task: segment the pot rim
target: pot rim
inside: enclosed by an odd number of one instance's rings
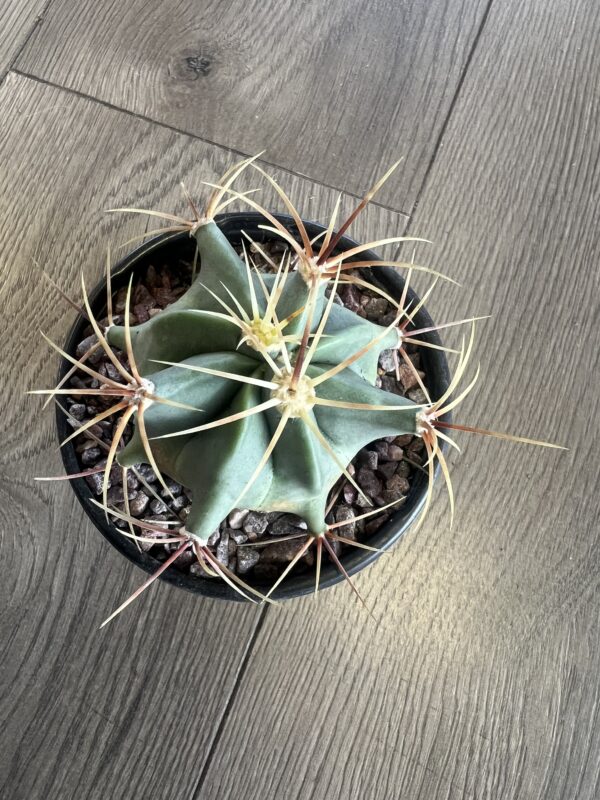
[[[133,541],[123,536],[113,524],[107,521],[102,510],[90,501],[94,496],[84,477],[69,481],[79,502],[100,533],[124,556],[148,573],[154,572],[162,563],[144,551],[139,551]],[[385,552],[396,544],[419,514],[425,502],[427,481],[419,475],[412,483],[406,500],[367,542]],[[114,292],[124,282],[123,278],[141,267],[146,259],[161,249],[190,240],[189,233],[159,234],[123,256],[111,271]],[[220,599],[247,602],[224,582],[185,574],[172,565],[159,579],[201,595]],[[228,237],[240,239],[242,230],[251,230],[255,241],[271,241],[275,236],[256,227],[265,220],[259,212],[233,212],[217,216],[215,221]],[[450,374],[445,354],[438,350],[424,348],[423,355],[429,380],[437,383],[434,394],[439,396],[450,383]],[[291,573],[271,596],[275,600],[283,600],[314,593],[314,575],[307,571],[297,574]],[[350,577],[372,564],[382,553],[355,548],[342,556],[341,560]],[[369,280],[399,298],[404,286],[404,280],[394,268],[380,267],[376,275],[368,273]],[[72,356],[82,337],[83,330],[89,323],[79,314],[68,333],[64,349]],[[67,475],[81,471],[75,448],[75,440],[60,449]],[[343,577],[331,563],[323,562],[319,590],[331,587],[342,581]],[[104,307],[106,282],[103,278],[88,295],[93,310]],[[57,405],[56,416],[59,441],[63,441],[72,430],[68,426],[66,417]],[[273,214],[297,238],[299,233],[291,216],[285,214]],[[427,327],[434,324],[424,305],[415,317],[421,327]],[[311,238],[326,230],[325,226],[307,220],[305,224]],[[359,243],[347,236],[342,236],[338,247],[341,251],[353,247]],[[381,257],[372,249],[360,254],[360,260],[381,261]],[[61,356],[58,377],[59,382],[72,365]],[[436,330],[422,337],[433,344],[442,344]],[[408,298],[418,302],[419,298],[409,287]],[[253,581],[253,586],[260,590],[267,590],[268,586]],[[440,470],[436,464],[435,478]]]

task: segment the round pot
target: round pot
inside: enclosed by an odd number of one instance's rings
[[[161,260],[169,252],[169,261],[180,258],[193,259],[195,241],[186,233],[159,236],[148,241],[123,258],[113,270],[113,292],[126,285],[132,272],[142,274],[161,252]],[[105,517],[104,512],[91,502],[93,494],[84,478],[70,480],[74,492],[86,512],[102,535],[121,553],[148,573],[154,572],[162,563],[144,551],[140,552],[133,541],[125,537]],[[369,545],[386,551],[397,542],[418,515],[425,501],[427,486],[427,476],[420,472],[412,477],[410,492],[405,502],[381,528],[369,538]],[[243,598],[222,581],[206,579],[182,573],[174,566],[162,573],[161,579],[181,588],[206,596],[243,602]],[[243,229],[257,242],[266,242],[275,236],[257,227],[265,221],[259,213],[225,213],[216,219],[220,228],[234,245],[240,244]],[[426,373],[431,396],[438,397],[443,394],[451,379],[444,352],[424,347],[421,352],[422,367]],[[287,599],[304,595],[314,591],[314,575],[309,571],[298,574],[291,573],[272,595],[274,599]],[[378,284],[392,296],[399,299],[404,286],[404,280],[395,269],[382,267],[368,272],[368,280]],[[343,554],[342,561],[348,573],[352,575],[368,566],[378,557],[379,553],[356,548]],[[74,355],[88,322],[80,315],[71,329],[64,346],[67,353]],[[102,280],[90,294],[90,302],[95,314],[101,317],[106,307],[106,283]],[[67,474],[81,472],[73,440],[60,450]],[[320,588],[334,585],[343,579],[333,564],[323,561]],[[59,441],[63,440],[72,432],[63,413],[57,408],[57,425]],[[434,325],[424,306],[417,314],[414,321],[419,328]],[[292,217],[285,215],[276,215],[294,236],[298,236]],[[306,228],[311,238],[323,232],[323,225],[307,222]],[[339,250],[345,250],[358,244],[345,235],[339,243]],[[421,336],[427,341],[440,345],[440,339],[436,331]],[[71,364],[62,358],[59,370],[59,380],[63,378]],[[359,255],[360,260],[381,260],[373,250]],[[418,298],[410,288],[407,299],[418,303]],[[267,591],[269,586],[253,582],[257,589]]]

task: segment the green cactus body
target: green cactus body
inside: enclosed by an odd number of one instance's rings
[[[312,293],[312,331],[316,332],[324,313],[329,312],[324,329],[308,365],[304,384],[324,402],[386,406],[386,410],[367,410],[306,402],[299,416],[285,403],[210,429],[158,439],[267,404],[275,394],[273,387],[240,382],[204,372],[188,370],[186,366],[225,372],[263,382],[281,382],[272,365],[287,374],[281,352],[269,349],[270,359],[248,342],[240,344],[242,332],[223,312],[223,302],[236,311],[242,308],[252,320],[258,305],[257,330],[268,344],[268,331],[261,322],[268,301],[258,275],[251,274],[214,221],[195,230],[202,271],[189,289],[178,301],[153,318],[131,329],[132,348],[140,375],[154,386],[155,395],[192,406],[195,410],[154,403],[145,408],[144,419],[154,458],[162,471],[191,490],[193,502],[185,530],[204,541],[237,504],[256,510],[293,512],[306,520],[310,531],[316,535],[326,530],[325,511],[328,493],[348,463],[365,444],[385,436],[417,433],[420,407],[405,398],[374,387],[380,350],[398,345],[397,331],[384,329],[335,304],[327,308],[324,285]],[[309,287],[299,272],[290,272],[275,308],[280,321],[298,312],[285,328],[287,353],[293,368],[309,308]],[[133,437],[117,458],[126,467],[147,460],[136,422]],[[287,409],[292,412],[261,472],[248,485]],[[377,343],[347,367],[319,383],[320,378],[378,337]],[[113,345],[125,349],[125,329],[115,325],[108,330],[107,339]],[[265,275],[262,283],[271,288],[275,276]],[[163,366],[155,361],[168,361],[182,366]]]

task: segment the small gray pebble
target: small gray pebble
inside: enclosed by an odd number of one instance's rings
[[[335,531],[338,535],[350,538],[354,538],[355,534],[356,523],[353,522],[355,515],[353,510],[350,506],[342,505],[336,509],[335,514],[336,522],[343,522],[348,521],[348,524],[336,529]]]
[[[95,334],[92,334],[79,343],[76,349],[76,354],[77,358],[81,358],[93,345],[98,343],[98,340]],[[103,358],[105,354],[102,348],[98,348],[87,358],[87,363],[94,365],[98,364]]]
[[[171,501],[170,505],[172,509],[176,512],[180,511],[189,504],[189,502],[186,496],[182,494],[178,495],[175,499]]]
[[[388,349],[382,351],[379,357],[379,366],[386,372],[392,372],[395,368],[396,361],[394,355],[396,351],[392,349]]]
[[[220,539],[216,547],[216,557],[218,561],[226,567],[229,565],[229,536],[226,530],[221,533]]]
[[[157,478],[152,468],[147,464],[141,464],[135,466],[138,472],[147,483],[152,483],[156,482]]]
[[[250,511],[243,521],[243,530],[249,534],[262,535],[265,531],[269,523],[268,515],[258,512]]]
[[[86,408],[85,404],[81,403],[74,403],[69,409],[70,414],[76,419],[82,421],[86,413]]]
[[[99,447],[94,446],[83,451],[81,455],[81,461],[82,465],[87,466],[93,466],[97,462],[101,455],[101,452]]]
[[[95,495],[101,495],[103,487],[103,473],[96,473],[85,478],[86,481]],[[110,489],[111,484],[109,479],[108,485]]]
[[[423,391],[419,388],[415,388],[407,392],[408,398],[413,402],[417,404],[427,404],[427,399]]]
[[[242,528],[244,521],[248,515],[248,510],[244,509],[235,509],[228,515],[228,525],[233,529],[238,530]]]
[[[169,491],[166,491],[163,487],[160,493],[161,497],[166,498],[170,498],[169,492],[174,497],[176,497],[182,493],[183,487],[178,483],[167,477],[164,477],[165,483]]]
[[[217,529],[210,535],[207,541],[208,546],[212,546],[216,545],[220,538],[221,533],[219,529]]]
[[[239,548],[237,552],[237,565],[239,574],[245,574],[256,565],[260,558],[260,554],[255,548],[249,547],[245,547],[243,548]]]
[[[167,505],[161,500],[155,499],[150,503],[150,507],[153,514],[163,514],[167,513],[168,509]]]
[[[268,530],[268,534],[275,536],[284,536],[288,534],[297,532],[300,529],[307,530],[307,523],[297,515],[285,513],[278,517],[271,525]]]

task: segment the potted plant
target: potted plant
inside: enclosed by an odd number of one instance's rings
[[[305,593],[345,577],[355,591],[350,576],[387,548],[430,503],[437,464],[446,480],[453,515],[453,494],[443,446],[456,446],[449,432],[455,429],[500,435],[451,422],[448,415],[476,384],[477,376],[455,396],[473,351],[475,318],[435,326],[419,300],[409,287],[412,273],[425,267],[378,259],[372,247],[405,240],[402,236],[360,245],[345,237],[347,229],[397,165],[369,192],[336,231],[337,208],[326,229],[304,222],[283,190],[250,158],[226,172],[201,214],[190,197],[192,219],[134,209],[168,221],[159,238],[124,259],[112,275],[108,260],[105,284],[89,297],[82,279],[83,310],[64,350],[53,345],[63,358],[58,387],[45,391],[51,400],[66,394],[71,406],[60,406],[59,423],[67,474],[85,508],[104,535],[152,576],[105,621],[112,619],[159,576],[212,596],[263,602]],[[277,190],[290,216],[274,215],[232,185],[248,168],[256,170]],[[437,330],[444,327],[470,322],[471,334],[463,345],[452,381]],[[149,289],[143,284],[158,258],[171,266],[162,286],[162,309],[138,302]],[[278,548],[282,558],[261,576],[257,566],[261,553]],[[234,199],[249,204],[254,214],[222,214]],[[141,482],[149,504],[132,506]],[[385,382],[382,352],[395,383]],[[500,434],[506,438],[542,445],[546,443]],[[84,437],[87,445],[78,452],[74,443]],[[75,428],[67,437],[65,419]],[[417,443],[408,456],[402,448]],[[229,562],[233,543],[235,567]],[[184,562],[191,570],[176,570]]]

